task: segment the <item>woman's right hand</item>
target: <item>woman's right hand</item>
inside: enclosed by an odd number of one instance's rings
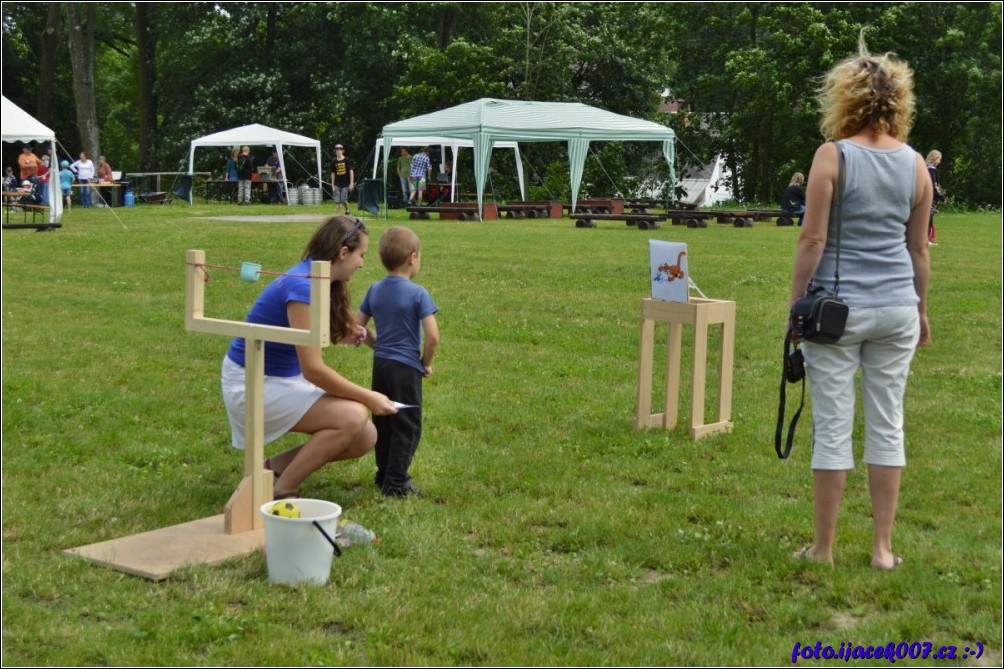
[[[370,400],[366,403],[373,415],[380,416],[394,415],[398,411],[393,402],[383,394],[376,392],[372,392]]]

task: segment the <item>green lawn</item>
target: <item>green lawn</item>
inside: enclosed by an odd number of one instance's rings
[[[1002,223],[1000,214],[941,214],[932,259],[930,317],[934,344],[918,352],[907,394],[908,459],[894,540],[907,564],[891,574],[870,569],[870,509],[863,466],[849,475],[833,569],[789,559],[812,535],[808,415],[804,415],[791,459],[778,462],[773,447],[784,320],[796,230],[759,222],[752,230],[723,225],[641,231],[612,222],[577,230],[568,219],[476,222],[373,220],[373,240],[390,224],[409,224],[423,240],[422,282],[437,300],[443,343],[426,390],[425,430],[412,472],[424,498],[387,501],[372,487],[372,459],[328,467],[305,483],[302,494],[341,503],[346,517],[378,532],[380,545],[346,550],[325,587],[272,586],[261,553],[215,567],[189,567],[157,584],[90,564],[62,550],[218,514],[241,477],[242,456],[231,449],[218,372],[227,339],[183,330],[184,251],[203,248],[208,262],[235,267],[247,259],[279,272],[294,264],[316,223],[278,219],[278,214],[324,213],[326,208],[175,204],[71,211],[58,232],[3,232],[3,468],[3,665],[791,665],[793,646],[915,642],[985,649],[980,659],[896,661],[908,665],[1001,665],[1001,441]],[[692,275],[707,296],[737,302],[733,432],[694,442],[685,429],[634,431],[640,303],[647,294],[647,239],[686,241]],[[212,271],[206,315],[241,320],[263,284],[242,283],[233,272]],[[370,351],[338,346],[324,352],[332,366],[368,385]],[[375,247],[351,285],[355,304],[383,273]],[[208,216],[277,214],[271,223],[212,220]],[[298,442],[287,436],[267,449],[272,453]],[[687,382],[680,416],[689,415]]]

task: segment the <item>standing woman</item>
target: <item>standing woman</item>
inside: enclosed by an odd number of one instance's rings
[[[91,180],[95,175],[95,168],[93,163],[87,156],[86,152],[81,151],[79,159],[70,165],[70,170],[74,172],[80,189],[80,204],[84,207],[92,207],[91,189],[89,185]]]
[[[914,116],[913,74],[907,64],[890,55],[869,56],[861,31],[859,55],[839,63],[825,77],[819,94],[822,116],[821,131],[829,141],[817,149],[811,168],[805,220],[797,244],[790,297],[791,303],[804,294],[810,282],[834,291],[837,241],[831,207],[837,189],[838,150],[845,158],[839,267],[839,296],[850,306],[844,335],[835,345],[804,343],[804,357],[813,404],[814,542],[793,557],[832,564],[836,526],[848,471],[854,467],[852,448],[856,371],[861,368],[861,390],[865,424],[864,461],[867,465],[874,529],[870,564],[877,569],[892,569],[904,561],[893,553],[892,535],[904,462],[903,399],[910,365],[916,348],[930,342],[926,305],[929,265],[927,229],[933,190],[921,156],[905,142]]]
[[[237,162],[239,154],[239,149],[235,146],[231,152],[230,156],[227,160],[225,169],[226,173],[226,180],[236,182],[238,179],[238,175]]]
[[[297,497],[299,486],[311,474],[329,462],[360,458],[373,448],[378,434],[368,414],[393,415],[397,410],[387,397],[348,380],[324,362],[320,348],[267,342],[264,351],[264,438],[266,445],[291,431],[308,435],[304,443],[270,458],[265,465],[275,473],[274,499]],[[335,215],[321,224],[307,245],[300,262],[265,288],[249,312],[246,322],[310,330],[310,261],[329,261],[331,265],[331,341],[341,343],[362,343],[366,329],[356,325],[350,307],[347,283],[363,264],[368,245],[368,233],[361,220]],[[222,364],[222,392],[232,430],[232,446],[244,449],[245,403],[245,338],[234,338]]]
[[[929,220],[928,237],[928,242],[931,246],[936,245],[935,239],[936,231],[934,221],[934,216],[937,212],[937,205],[946,199],[937,177],[937,168],[942,160],[942,155],[940,151],[936,150],[932,150],[927,156],[926,161],[927,170],[932,182],[933,194],[933,201]]]

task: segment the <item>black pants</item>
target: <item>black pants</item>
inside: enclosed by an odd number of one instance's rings
[[[375,481],[385,491],[404,491],[411,480],[408,471],[420,441],[422,428],[422,386],[423,376],[417,369],[393,360],[374,358],[372,377],[372,389],[385,395],[392,400],[405,404],[418,406],[399,410],[397,414],[390,416],[374,416],[373,421],[378,433],[375,451],[377,470]]]

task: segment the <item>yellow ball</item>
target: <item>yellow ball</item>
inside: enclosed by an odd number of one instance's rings
[[[289,518],[300,518],[300,511],[298,505],[289,501],[282,500],[277,502],[272,506],[270,511],[271,515]]]

